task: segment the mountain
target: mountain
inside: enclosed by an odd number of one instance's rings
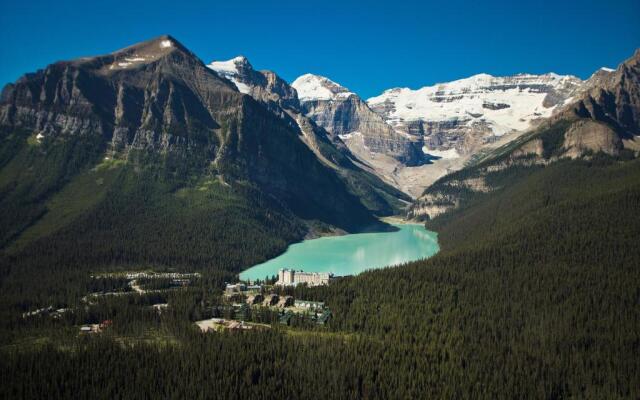
[[[556,109],[554,114],[545,120],[539,122],[537,127],[515,139],[476,157],[463,169],[441,178],[428,188],[409,210],[408,217],[418,219],[431,219],[456,208],[463,207],[472,200],[507,186],[531,168],[542,167],[567,159],[597,159],[601,154],[626,160],[637,157],[640,150],[640,69],[640,52],[636,51],[635,55],[624,62],[615,70],[599,70],[563,105]]]
[[[293,81],[292,86],[297,89],[303,113],[333,135],[338,136],[357,157],[374,171],[383,179],[406,193],[414,194],[415,189],[411,179],[404,176],[403,171],[406,166],[418,167],[430,161],[423,153],[421,141],[402,133],[397,132],[378,115],[356,94],[325,77],[310,74],[306,74]]]
[[[208,67],[217,73],[233,82],[240,92],[251,95],[255,99],[268,103],[273,102],[284,108],[288,108],[299,109],[299,101],[295,90],[289,84],[274,73],[270,71],[255,71],[247,58],[242,55],[227,61],[215,61],[210,63]]]
[[[526,130],[535,122],[552,115],[554,109],[562,105],[582,87],[583,83],[579,78],[554,74],[536,75],[523,74],[507,77],[496,77],[486,74],[480,74],[468,78],[413,90],[406,88],[389,89],[379,96],[367,100],[369,105],[397,130],[423,139],[426,152],[437,154],[450,150],[452,155],[473,153],[484,143],[493,141],[507,133]]]
[[[211,70],[173,37],[163,36],[106,55],[54,63],[5,87],[0,102],[0,205],[4,211],[0,219],[0,245],[7,254],[20,254],[20,261],[35,266],[34,257],[51,265],[100,265],[104,263],[139,263],[180,264],[201,266],[214,264],[214,269],[232,271],[283,251],[287,244],[311,232],[330,230],[354,231],[385,229],[346,185],[344,177],[321,161],[301,138],[301,133],[260,102],[238,91],[233,83]]]
[[[331,134],[315,121],[304,114],[296,89],[288,84],[275,73],[267,70],[256,71],[245,57],[240,56],[226,61],[215,61],[208,64],[209,68],[233,82],[239,90],[249,94],[264,105],[293,129],[299,132],[302,140],[324,164],[336,171],[343,180],[351,193],[358,197],[367,208],[378,215],[390,215],[402,212],[411,198],[378,177],[376,170],[364,162],[349,149],[339,135]]]
[[[575,102],[569,105],[558,118],[568,118],[572,116],[605,122],[614,129],[624,142],[625,147],[629,147],[638,150],[635,140],[640,133],[640,49],[638,49],[632,57],[624,62],[615,70],[600,70],[590,78],[591,83],[580,95]]]
[[[339,135],[353,153],[375,170],[384,179],[404,191],[416,197],[438,178],[461,168],[475,155],[512,140],[552,115],[579,94],[591,87],[607,73],[604,69],[585,82],[573,76],[561,76],[553,73],[542,75],[523,74],[506,77],[495,77],[485,74],[476,75],[468,78],[413,90],[406,88],[393,88],[364,102],[354,93],[325,77],[309,74],[300,77],[291,84],[296,88],[303,112],[330,132]]]

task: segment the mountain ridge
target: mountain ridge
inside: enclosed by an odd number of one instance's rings
[[[232,82],[210,70],[204,63],[170,36],[163,36],[105,55],[55,63],[4,88],[0,105],[0,203],[7,212],[2,214],[0,245],[5,248],[29,232],[30,243],[21,243],[20,254],[39,254],[38,247],[55,245],[67,249],[56,254],[76,254],[69,246],[83,230],[89,247],[108,242],[112,249],[87,255],[86,266],[107,262],[111,251],[122,255],[122,262],[188,260],[188,247],[159,248],[149,234],[162,226],[175,243],[227,242],[219,237],[226,231],[240,235],[239,225],[251,226],[253,242],[265,244],[235,260],[228,260],[222,269],[236,270],[283,251],[287,244],[314,232],[383,230],[391,228],[378,220],[337,171],[325,165],[300,138],[300,132],[253,97],[240,93]],[[192,262],[201,265],[215,258],[215,248],[208,244]],[[70,192],[64,188],[87,179],[94,192]],[[61,193],[77,206],[70,212],[56,206]],[[130,220],[139,222],[134,230],[119,215],[130,215]],[[212,230],[195,235],[207,220]],[[129,232],[130,240],[116,240],[122,232]],[[179,219],[190,220],[201,215],[187,228]],[[215,230],[219,223],[226,224],[227,230]],[[362,175],[351,175],[351,179],[362,182]],[[91,218],[104,221],[102,225],[91,223]],[[181,208],[184,203],[193,202],[191,208]],[[167,220],[158,226],[160,215]],[[145,213],[138,209],[147,202]],[[233,239],[240,245],[242,236]]]

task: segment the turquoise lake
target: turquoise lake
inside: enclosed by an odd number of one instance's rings
[[[286,252],[277,257],[243,271],[240,275],[240,279],[245,280],[263,279],[267,276],[277,275],[280,268],[291,268],[308,272],[330,272],[337,276],[355,275],[369,269],[375,269],[433,256],[439,249],[436,233],[426,230],[422,224],[398,224],[399,231],[393,232],[355,234],[327,237],[303,241],[289,246]]]

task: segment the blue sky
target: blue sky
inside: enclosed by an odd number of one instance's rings
[[[640,47],[640,0],[574,1],[462,1],[412,2],[396,0],[386,2],[364,1],[209,1],[113,1],[104,2],[78,1],[0,0],[0,34],[3,40],[0,50],[0,85],[16,80],[23,73],[37,70],[54,61],[105,53],[166,33],[171,34],[207,62],[245,54],[257,69],[271,69],[289,81],[304,73],[311,72],[329,77],[367,98],[393,87],[417,87],[460,78],[482,72],[498,75],[553,72],[587,77],[600,66],[614,67]]]

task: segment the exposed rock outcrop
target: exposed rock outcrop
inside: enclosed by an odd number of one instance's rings
[[[377,214],[386,215],[398,212],[410,198],[375,176],[377,172],[355,155],[350,146],[346,145],[348,135],[330,134],[315,120],[306,115],[304,107],[298,99],[298,92],[274,73],[269,71],[255,71],[246,58],[238,57],[228,61],[214,61],[207,66],[231,81],[241,90],[264,104],[269,110],[280,118],[292,128],[300,133],[299,137],[316,155],[320,161],[337,172],[352,193],[360,198],[365,206]],[[395,143],[388,143],[388,138],[382,137],[371,141],[367,144],[393,153]],[[333,97],[337,92],[346,99],[351,98],[351,93],[334,83],[326,91]],[[381,125],[385,125],[381,118],[371,112]]]
[[[350,148],[350,140],[355,133],[359,133],[368,152],[387,156],[397,160],[405,165],[421,165],[425,160],[421,150],[422,142],[397,132],[390,126],[363,101],[359,96],[327,78],[310,74],[306,74],[296,79],[291,85],[299,92],[302,112],[330,133],[341,137]],[[354,148],[365,161],[370,161],[368,155],[360,149]]]
[[[624,62],[614,71],[601,71],[593,76],[594,84],[581,94],[574,103],[565,108],[558,118],[566,118],[572,116],[591,119],[607,123],[626,139],[640,135],[640,48],[633,56]]]
[[[164,173],[187,182],[191,177],[218,176],[225,184],[250,185],[302,219],[319,221],[351,232],[380,224],[352,193],[339,173],[325,165],[300,139],[295,121],[274,114],[266,104],[296,104],[295,91],[274,75],[261,74],[263,85],[256,89],[256,97],[264,96],[267,102],[258,101],[238,91],[236,85],[207,68],[195,55],[170,36],[163,36],[107,55],[55,63],[35,73],[27,75],[4,89],[0,103],[0,139],[17,133],[35,135],[44,153],[54,143],[68,143],[73,154],[58,162],[69,163],[82,159],[90,167],[101,160],[87,158],[80,147],[73,145],[81,138],[102,152],[100,157],[117,158],[144,167],[150,163],[156,167],[168,169]],[[149,160],[159,160],[155,165]]]
[[[622,142],[620,138],[611,127],[603,123],[591,120],[577,120],[565,133],[563,147],[565,151],[563,155],[572,158],[578,158],[589,152],[593,153],[602,152],[611,155],[617,155],[622,147]]]

